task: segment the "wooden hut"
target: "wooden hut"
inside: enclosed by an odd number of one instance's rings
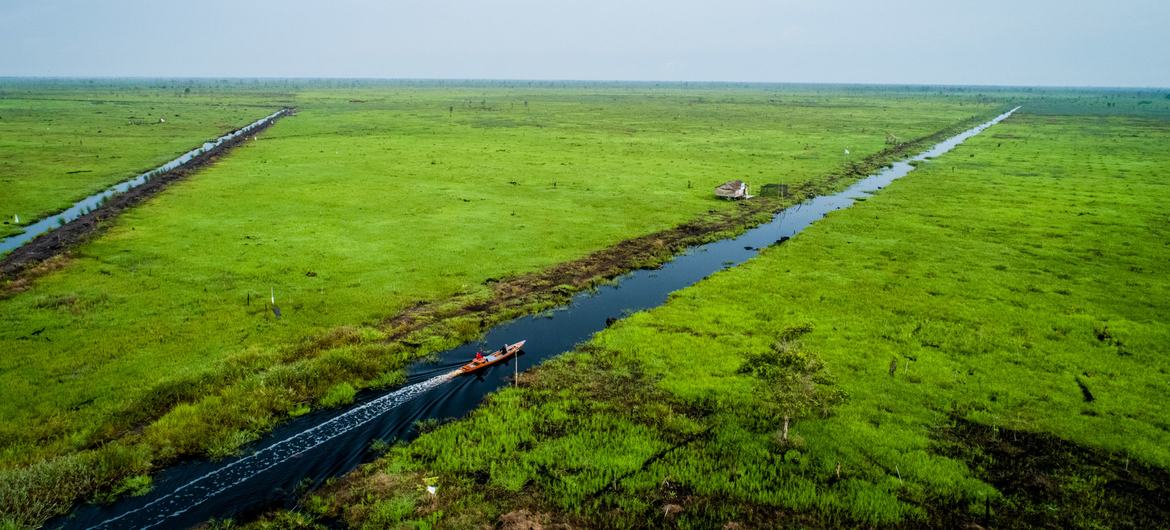
[[[715,188],[715,196],[729,200],[738,199],[743,199],[750,198],[748,185],[744,182],[740,180],[732,180],[721,185]]]

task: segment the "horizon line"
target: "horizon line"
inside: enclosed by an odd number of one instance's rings
[[[201,75],[190,76],[158,75],[18,75],[0,74],[0,80],[254,80],[277,81],[381,81],[404,82],[523,82],[605,84],[648,84],[769,85],[856,86],[916,87],[1016,89],[1025,88],[1052,89],[1159,90],[1170,90],[1170,86],[1142,85],[1078,85],[1044,84],[1031,85],[1017,84],[978,84],[903,82],[880,82],[786,81],[691,80],[643,79],[500,78],[482,77],[391,77],[369,76],[223,76]]]

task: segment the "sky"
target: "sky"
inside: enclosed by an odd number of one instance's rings
[[[0,76],[293,77],[706,81],[1170,87],[1170,0],[889,0],[879,1],[811,0],[493,0],[199,0],[0,0]]]

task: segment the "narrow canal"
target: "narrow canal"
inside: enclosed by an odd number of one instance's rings
[[[209,153],[235,138],[267,125],[274,120],[288,113],[290,109],[281,109],[250,124],[205,143],[154,169],[118,183],[102,191],[89,196],[75,203],[67,209],[29,225],[20,233],[0,240],[0,254],[12,251],[39,236],[78,218],[102,205],[104,201],[117,194],[122,193],[146,183],[152,178],[179,168],[192,162],[202,155]]]
[[[900,161],[836,194],[817,197],[782,211],[771,220],[736,237],[693,247],[658,269],[634,271],[618,278],[613,284],[575,296],[569,304],[547,313],[519,318],[491,329],[481,342],[469,343],[439,354],[436,361],[416,364],[410,369],[407,385],[396,390],[367,393],[348,409],[318,411],[289,422],[250,447],[242,456],[226,460],[191,462],[163,471],[155,479],[155,488],[146,496],[122,500],[109,506],[85,506],[49,525],[64,528],[110,528],[189,527],[213,518],[241,517],[269,507],[293,504],[302,492],[330,478],[346,473],[370,457],[369,446],[375,440],[393,441],[413,438],[418,420],[458,418],[475,409],[487,394],[508,383],[515,369],[523,371],[570,349],[606,327],[607,319],[659,306],[671,292],[687,287],[718,271],[742,263],[756,255],[760,249],[789,239],[831,211],[845,208],[914,170],[913,162],[940,156],[977,134],[1010,116],[1018,107],[987,122],[948,139],[911,158]],[[448,377],[450,370],[466,362],[485,343],[490,349],[523,339],[528,341],[523,356],[482,371],[478,377]]]

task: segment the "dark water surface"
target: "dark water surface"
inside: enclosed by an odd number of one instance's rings
[[[509,383],[514,369],[524,370],[571,349],[606,327],[606,319],[662,305],[671,292],[687,287],[717,271],[743,263],[763,248],[792,237],[831,211],[847,207],[912,171],[911,162],[938,156],[1012,114],[1013,109],[988,122],[949,139],[912,158],[898,162],[836,194],[817,197],[778,213],[772,220],[737,237],[693,247],[656,270],[639,270],[621,276],[613,284],[576,295],[569,304],[545,314],[519,318],[490,329],[482,342],[469,343],[438,355],[438,361],[417,363],[410,368],[406,386],[395,390],[363,393],[355,404],[344,410],[320,410],[292,420],[249,447],[243,456],[217,461],[195,461],[164,470],[155,477],[155,488],[146,496],[122,500],[109,506],[84,506],[49,526],[68,528],[106,528],[189,527],[213,518],[241,517],[270,507],[292,505],[304,487],[315,487],[328,478],[344,474],[370,458],[368,447],[375,440],[405,440],[415,436],[414,422],[425,419],[462,417],[478,406],[487,394]],[[528,340],[523,356],[481,371],[479,376],[450,377],[450,371],[467,361],[483,343],[490,349],[523,339]]]
[[[287,112],[287,109],[283,109],[241,128],[208,142],[199,147],[187,152],[159,167],[114,185],[100,192],[85,198],[75,203],[69,208],[59,213],[42,219],[26,227],[23,232],[0,240],[0,254],[6,253],[23,245],[37,236],[56,228],[63,223],[67,223],[100,206],[105,199],[141,185],[154,177],[175,169],[189,162],[198,156],[219,146],[225,142],[248,133]]]

